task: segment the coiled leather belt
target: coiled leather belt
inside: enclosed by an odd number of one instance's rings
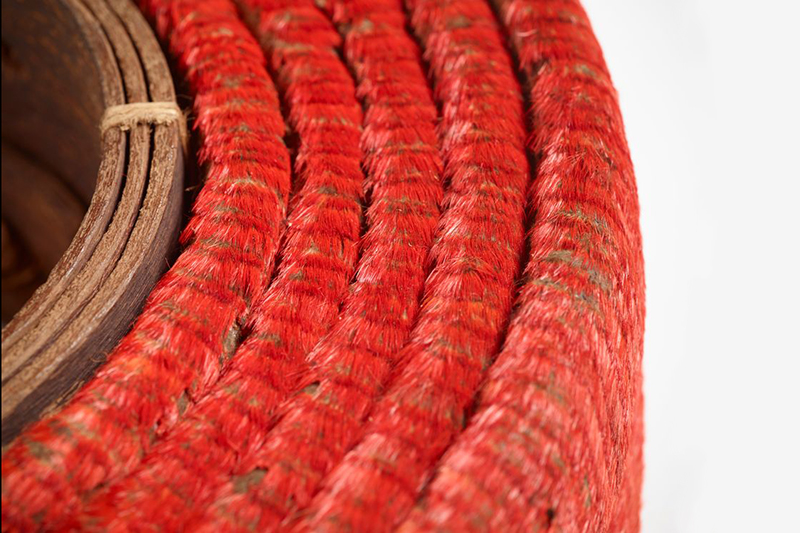
[[[52,268],[46,280],[2,330],[2,441],[4,446],[24,424],[64,401],[90,374],[130,326],[143,301],[165,268],[179,228],[182,195],[184,126],[178,110],[168,65],[149,26],[136,8],[126,0],[47,0],[32,2],[13,0],[3,3],[3,219],[16,239],[39,263]],[[82,203],[89,203],[80,221]],[[130,106],[158,102],[156,106]]]

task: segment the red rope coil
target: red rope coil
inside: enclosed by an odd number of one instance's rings
[[[514,530],[617,531],[638,529],[642,428],[641,364],[644,288],[636,188],[615,92],[585,13],[575,0],[407,0],[328,0],[324,1],[240,0],[238,13],[229,0],[148,0],[144,4],[192,89],[207,177],[184,235],[185,251],[153,293],[141,318],[98,374],[61,412],[29,428],[3,456],[3,530],[46,528],[200,530]],[[294,193],[284,227],[291,163]],[[284,146],[283,105],[293,159]]]
[[[524,194],[529,174],[525,153],[521,95],[498,28],[487,5],[476,1],[454,2],[447,5],[423,1],[409,3],[412,27],[426,47],[437,97],[443,108],[443,151],[450,184],[439,238],[433,249],[436,265],[428,281],[422,313],[409,343],[400,353],[396,379],[390,382],[382,399],[372,409],[362,439],[327,478],[327,482],[304,513],[303,529],[329,529],[390,530],[410,509],[430,469],[452,439],[464,426],[469,405],[485,371],[496,353],[511,304],[515,276],[523,243]]]
[[[561,529],[572,531],[638,531],[642,425],[641,368],[644,287],[636,189],[615,95],[600,51],[583,11],[577,1],[497,0],[498,10],[512,37],[511,42],[529,88],[532,131],[528,146],[538,162],[532,196],[536,219],[531,237],[531,252],[518,305],[506,342],[483,388],[478,409],[469,426],[443,458],[436,478],[401,531],[433,530],[446,523],[452,530]]]

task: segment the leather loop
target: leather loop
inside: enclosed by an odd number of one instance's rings
[[[165,101],[163,102],[151,102],[131,103],[109,107],[105,111],[100,126],[101,134],[111,128],[117,128],[123,131],[130,131],[134,126],[142,124],[168,124],[172,122],[178,123],[184,155],[188,152],[188,135],[186,125],[186,118],[179,106],[174,102]]]
[[[41,224],[54,211],[53,195],[36,210],[22,206],[39,196],[40,183],[55,183],[52,189],[72,193],[78,205],[89,205],[70,242],[44,282],[2,330],[2,442],[4,446],[29,422],[63,403],[84,382],[131,325],[144,300],[166,267],[175,245],[180,219],[183,185],[183,164],[187,136],[184,116],[177,105],[168,65],[148,24],[129,0],[13,0],[3,3],[3,216],[9,243],[30,250],[50,232],[57,234],[58,221]]]

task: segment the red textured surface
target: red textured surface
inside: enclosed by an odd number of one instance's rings
[[[98,374],[63,410],[26,430],[3,456],[3,529],[175,530],[432,531],[634,531],[638,529],[642,468],[641,352],[644,317],[644,287],[636,187],[616,98],[599,46],[577,0],[319,0],[241,0],[237,8],[228,0],[148,0],[144,6],[192,89],[207,176],[184,237],[185,251],[153,293],[141,318]]]
[[[497,2],[501,19],[506,23],[529,91],[532,131],[528,146],[538,162],[532,197],[536,218],[531,237],[531,253],[516,311],[504,347],[490,373],[469,426],[442,459],[435,478],[401,531],[434,530],[445,524],[453,530],[638,531],[642,428],[641,369],[644,288],[636,188],[615,94],[601,52],[578,2],[502,0]]]
[[[373,406],[360,443],[339,463],[307,509],[300,530],[389,530],[408,512],[435,461],[462,428],[475,391],[498,348],[514,294],[514,280],[523,243],[524,193],[530,176],[525,150],[522,96],[497,25],[487,4],[473,0],[445,4],[427,1],[409,2],[412,28],[425,47],[438,101],[442,106],[442,132],[446,174],[450,180],[442,226],[432,252],[436,265],[427,283],[423,310],[410,342],[398,355],[397,376],[387,384],[384,396]],[[450,62],[456,57],[463,58],[455,66]]]

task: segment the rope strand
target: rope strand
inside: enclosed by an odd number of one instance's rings
[[[636,189],[616,98],[601,53],[582,8],[576,1],[497,0],[497,9],[508,30],[524,76],[530,87],[530,110],[534,131],[528,145],[539,163],[532,197],[537,216],[531,237],[531,255],[518,307],[503,349],[481,393],[479,407],[469,427],[447,452],[424,498],[400,531],[434,531],[443,526],[460,531],[507,530],[638,531],[642,426],[641,369],[644,288]]]
[[[508,56],[499,44],[496,52],[475,45],[488,39],[501,43],[496,27],[482,21],[487,13],[478,2],[452,2],[447,9],[431,3],[415,6],[412,22],[425,41],[436,81],[436,94],[443,105],[444,171],[451,184],[444,201],[446,208],[431,253],[435,266],[427,281],[421,312],[409,346],[402,351],[352,350],[360,332],[347,324],[311,354],[313,392],[299,395],[283,410],[283,416],[250,466],[249,475],[259,471],[259,479],[242,492],[231,484],[217,498],[225,529],[274,529],[307,506],[322,481],[357,441],[367,414],[399,362],[420,380],[419,393],[408,395],[408,410],[429,417],[431,427],[460,426],[463,416],[456,411],[467,402],[497,347],[511,303],[513,280],[522,246],[524,194],[529,175],[524,148],[524,131],[520,90],[512,74]],[[375,494],[389,490],[389,499],[401,491],[402,483],[394,485],[383,479],[384,484],[372,486]],[[426,444],[433,449],[446,445],[448,435],[445,431]],[[445,24],[450,13],[459,13],[459,22],[454,31]],[[406,411],[398,414],[405,431],[413,431]],[[485,91],[470,89],[478,78],[486,81]],[[432,434],[422,431],[412,436],[429,440]],[[442,392],[440,408],[434,391]],[[403,380],[393,392],[407,388]],[[382,450],[393,456],[397,449]],[[371,336],[363,333],[361,344]],[[399,392],[389,401],[398,401]],[[451,411],[446,402],[452,398]]]
[[[446,170],[452,181],[441,236],[433,248],[438,262],[427,288],[424,310],[410,342],[399,357],[403,366],[381,400],[373,408],[362,439],[329,476],[309,507],[302,512],[303,520],[297,529],[319,531],[323,530],[390,531],[413,506],[418,488],[424,484],[434,463],[465,424],[469,405],[486,369],[496,353],[509,313],[523,239],[523,196],[529,177],[525,155],[521,94],[499,31],[488,6],[478,1],[439,2],[421,1],[409,2],[412,28],[425,45],[440,102],[443,106]],[[475,79],[484,81],[481,92],[471,90]]]

